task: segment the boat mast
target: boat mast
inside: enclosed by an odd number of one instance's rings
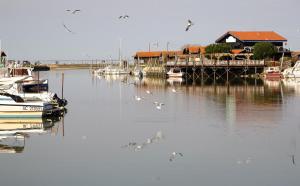
[[[119,43],[119,66],[121,69],[122,65],[122,55],[121,50],[122,42],[122,38],[120,38]]]

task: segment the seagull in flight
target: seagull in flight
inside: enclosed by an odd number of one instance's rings
[[[62,23],[63,27],[69,32],[74,34],[74,32],[67,27],[64,23]]]
[[[76,9],[72,11],[73,10],[68,9],[65,11],[70,12],[73,14],[77,14],[75,13],[80,12],[82,11],[80,9]]]
[[[188,23],[185,31],[189,31],[187,30],[191,29],[189,28],[195,24],[190,20],[188,20]]]
[[[171,163],[175,158],[175,157],[179,155],[179,156],[183,157],[183,154],[179,152],[173,152],[170,157],[169,160]]]
[[[125,15],[123,16],[119,16],[119,19],[128,19],[129,17],[129,15]]]

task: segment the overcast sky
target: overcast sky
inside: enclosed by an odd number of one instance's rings
[[[138,50],[148,50],[149,43],[151,43],[151,50],[166,50],[167,41],[171,43],[168,48],[177,50],[186,44],[197,44],[206,45],[213,42],[228,30],[260,31],[267,30],[272,30],[277,32],[288,39],[288,47],[294,50],[300,50],[300,27],[299,14],[300,0],[253,0],[249,1],[237,0],[184,0],[180,1],[170,0],[65,0],[0,0],[0,40],[2,40],[2,47],[11,59],[75,59],[92,58],[107,59],[111,56],[117,58],[120,38],[122,42],[122,50],[123,56],[129,58]],[[185,32],[186,23],[190,18],[195,24],[189,32]],[[67,9],[81,9],[80,14],[72,15],[65,11]],[[119,15],[127,14],[131,17],[127,20],[118,20]],[[64,29],[62,22],[76,33],[72,34]],[[152,43],[159,43],[158,47]]]

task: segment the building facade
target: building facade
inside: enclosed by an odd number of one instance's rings
[[[219,43],[229,43],[235,49],[243,49],[247,51],[248,52],[252,52],[253,48],[256,43],[266,42],[271,43],[277,48],[279,53],[286,52],[288,52],[288,50],[284,48],[287,42],[287,39],[277,33],[273,31],[228,31],[220,37],[214,42]]]

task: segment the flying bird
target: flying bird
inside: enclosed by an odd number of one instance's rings
[[[123,15],[119,16],[119,19],[128,19],[129,17],[129,15],[124,15],[122,16]]]
[[[188,23],[185,31],[189,31],[187,30],[191,29],[189,28],[195,24],[190,20],[188,20]]]
[[[73,11],[72,14],[77,14],[75,13],[82,11],[79,9],[77,9]]]
[[[77,14],[75,13],[82,11],[79,9],[72,10],[68,9],[65,11],[70,12],[73,14]]]
[[[74,32],[67,27],[64,23],[62,23],[63,27],[69,32],[74,34]]]
[[[179,152],[173,152],[170,157],[169,160],[171,163],[175,158],[175,157],[179,155],[179,156],[183,157],[183,154]]]

